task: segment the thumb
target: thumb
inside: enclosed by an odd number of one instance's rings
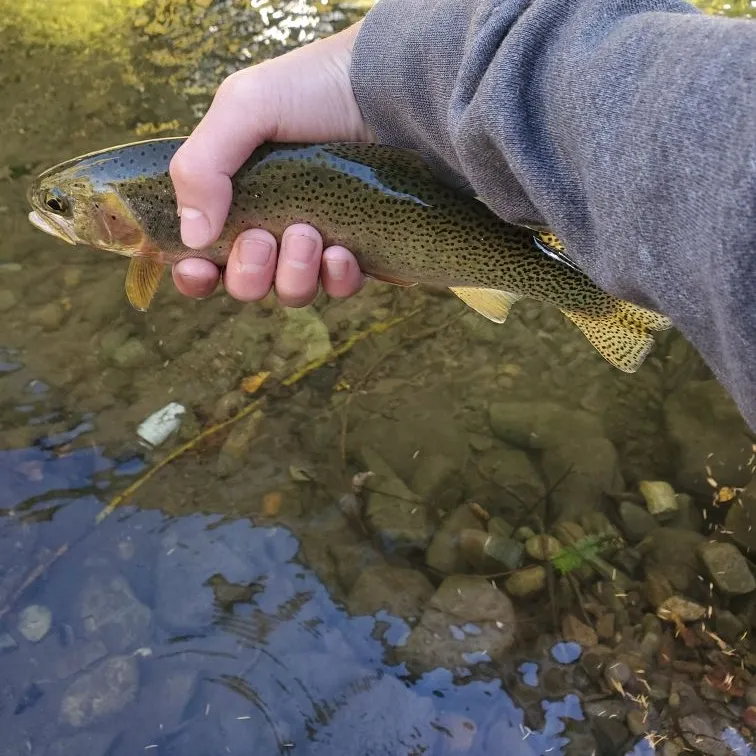
[[[170,175],[175,187],[181,224],[182,241],[189,248],[200,249],[211,244],[220,236],[232,199],[232,177],[258,145],[271,137],[274,127],[266,125],[266,108],[255,105],[266,101],[257,92],[256,77],[252,75],[253,69],[247,69],[232,75],[221,84],[207,113],[191,135],[175,154],[170,164]]]
[[[199,249],[213,243],[221,233],[232,199],[231,178],[256,148],[265,141],[370,141],[371,135],[363,120],[353,95],[349,75],[352,46],[361,24],[359,22],[346,30],[266,62],[232,74],[220,86],[207,113],[192,134],[174,156],[170,168],[180,210],[182,241],[190,248]]]

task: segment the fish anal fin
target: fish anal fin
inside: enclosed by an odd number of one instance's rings
[[[165,266],[147,257],[131,257],[125,281],[125,290],[130,303],[136,309],[140,311],[147,311],[153,298],[159,287]]]
[[[652,331],[662,331],[672,326],[669,319],[660,314],[625,301],[617,300],[615,311],[601,316],[579,312],[563,310],[564,315],[578,327],[598,352],[613,366],[626,373],[633,373],[638,370],[655,344]]]
[[[387,283],[401,287],[412,287],[417,285],[418,281],[409,281],[387,274],[365,273],[366,276],[382,282]]]
[[[504,323],[513,304],[523,297],[500,290],[475,287],[450,287],[451,291],[471,308],[490,320],[497,323]]]

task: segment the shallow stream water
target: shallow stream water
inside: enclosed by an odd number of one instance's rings
[[[539,756],[543,754],[750,754],[756,722],[756,653],[750,635],[756,622],[754,438],[694,350],[674,331],[664,334],[643,369],[629,377],[610,368],[556,310],[531,302],[519,303],[504,328],[489,323],[448,296],[372,283],[348,302],[322,297],[304,310],[282,310],[273,300],[243,306],[220,291],[204,302],[187,301],[166,282],[147,315],[130,310],[123,293],[124,261],[64,244],[34,231],[27,221],[26,188],[38,171],[77,154],[139,138],[187,133],[206,108],[216,86],[228,73],[338,30],[360,17],[370,4],[205,0],[72,0],[57,8],[34,0],[0,1],[0,716],[0,756],[291,754]],[[155,450],[136,435],[141,422],[173,401],[184,407],[179,430]],[[714,6],[713,12],[748,16],[744,2]],[[323,362],[285,386],[311,359]]]

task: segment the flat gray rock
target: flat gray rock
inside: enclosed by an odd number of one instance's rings
[[[137,599],[126,580],[116,572],[108,576],[92,575],[86,581],[79,597],[79,612],[86,634],[90,637],[100,637],[111,652],[121,652],[139,645],[145,641],[151,621],[151,610]]]
[[[139,672],[136,658],[128,656],[114,656],[100,663],[90,671],[85,673],[71,684],[64,694],[61,703],[60,716],[62,721],[74,727],[87,727],[109,716],[121,711],[135,699],[139,684]]]

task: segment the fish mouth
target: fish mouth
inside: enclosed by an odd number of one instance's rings
[[[56,237],[72,245],[77,245],[78,239],[64,219],[57,218],[57,216],[48,216],[41,214],[39,211],[35,210],[28,214],[29,221],[38,229],[48,234]]]

